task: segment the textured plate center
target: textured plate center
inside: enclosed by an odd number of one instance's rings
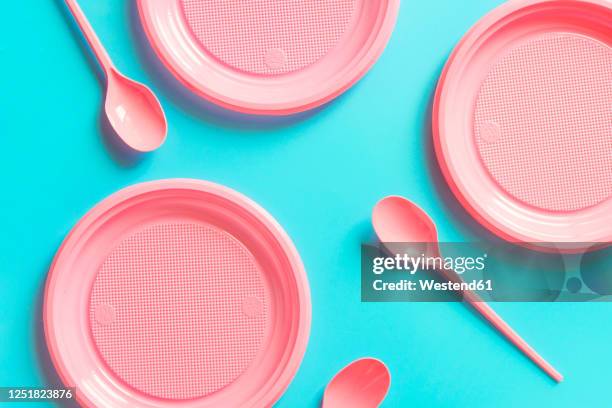
[[[194,36],[207,51],[229,66],[249,73],[269,75],[287,73],[301,69],[312,64],[328,53],[338,42],[347,29],[355,7],[355,0],[210,0],[181,0],[186,20]]]
[[[512,196],[537,208],[554,211],[574,211],[598,204],[612,195],[612,49],[604,44],[583,36],[563,33],[541,36],[513,49],[495,64],[482,85],[477,99],[474,122],[474,130],[478,149],[484,164],[497,183]]]
[[[101,356],[113,372],[125,382],[144,394],[167,399],[189,399],[202,397],[219,390],[231,383],[247,369],[261,347],[268,318],[268,306],[261,274],[248,251],[237,241],[226,233],[206,226],[191,224],[163,224],[150,227],[128,238],[112,251],[101,267],[92,288],[89,315],[93,338]]]

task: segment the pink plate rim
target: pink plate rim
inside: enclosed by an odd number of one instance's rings
[[[457,93],[456,88],[464,78],[460,74],[465,71],[483,44],[503,31],[509,24],[525,15],[548,8],[554,10],[560,7],[580,7],[584,13],[596,13],[592,10],[602,10],[612,13],[611,3],[605,0],[514,0],[500,5],[481,19],[467,32],[454,49],[443,69],[436,89],[432,111],[432,131],[435,154],[442,173],[452,192],[470,215],[491,232],[510,242],[529,244],[564,242],[563,250],[569,252],[584,251],[594,242],[612,242],[612,198],[592,207],[573,212],[548,212],[530,206],[511,197],[494,182],[479,159],[458,153],[472,149],[466,145],[473,145],[470,132],[451,132],[459,126],[449,118],[453,109],[464,105],[467,110],[470,102],[461,104],[453,103]]]
[[[334,73],[329,79],[314,78],[319,86],[312,87],[309,95],[292,95],[291,100],[275,100],[264,86],[259,89],[252,83],[254,79],[230,68],[223,68],[223,64],[205,60],[199,61],[200,67],[209,77],[217,76],[217,80],[223,79],[232,85],[232,92],[220,91],[209,84],[216,79],[210,79],[208,84],[198,83],[195,72],[191,69],[187,69],[176,61],[178,39],[161,32],[160,26],[171,25],[175,36],[178,31],[183,38],[191,37],[182,26],[187,25],[178,9],[179,0],[156,1],[146,0],[137,0],[137,7],[144,32],[155,53],[165,66],[185,87],[198,96],[227,109],[247,114],[277,116],[291,115],[313,109],[330,101],[344,92],[362,78],[378,59],[384,50],[392,34],[399,11],[400,0],[379,0],[386,6],[376,20],[376,31],[370,34],[366,45],[361,49],[355,50],[350,64]],[[189,54],[202,52],[200,46],[191,38]],[[279,75],[278,87],[294,74]],[[245,100],[243,96],[247,94],[258,94],[257,99]]]
[[[308,343],[312,318],[310,290],[305,270],[298,252],[290,238],[274,218],[254,201],[231,189],[208,181],[178,178],[144,182],[127,187],[109,196],[97,204],[81,218],[65,238],[54,258],[45,284],[43,306],[43,325],[45,337],[51,360],[62,382],[68,386],[73,386],[77,383],[63,362],[53,334],[56,324],[53,320],[52,308],[57,294],[56,285],[57,276],[73,249],[94,230],[99,229],[100,218],[113,209],[125,202],[148,193],[166,190],[193,190],[217,196],[236,204],[258,220],[274,237],[290,263],[296,285],[299,315],[295,340],[282,371],[265,393],[257,396],[257,404],[271,405],[280,398],[295,376],[304,356]],[[90,396],[78,389],[76,395],[77,402],[83,406],[92,407],[97,406]],[[183,402],[171,404],[175,406],[183,406]],[[193,406],[192,402],[186,401],[186,406]]]

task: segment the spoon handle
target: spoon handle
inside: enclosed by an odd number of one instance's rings
[[[464,299],[476,310],[482,315],[500,332],[512,343],[527,356],[546,373],[557,382],[563,381],[563,375],[558,372],[555,368],[542,357],[517,333],[485,302],[472,292],[464,294]]]
[[[474,292],[467,290],[462,292],[463,300],[469,304],[513,344],[546,373],[557,382],[563,381],[563,375],[558,372],[555,368],[542,357],[507,323],[484,301]],[[439,272],[447,279],[456,282],[462,282],[461,277],[452,270],[443,270]]]
[[[76,0],[64,0],[67,6],[73,16],[99,63],[102,67],[106,75],[108,76],[109,71],[114,68],[112,61],[87,18],[78,4]]]

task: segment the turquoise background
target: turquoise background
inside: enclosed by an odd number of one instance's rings
[[[194,177],[218,182],[242,192],[261,204],[284,226],[302,255],[310,280],[313,304],[313,322],[309,346],[299,373],[277,406],[281,408],[317,407],[327,382],[344,364],[363,356],[375,356],[387,362],[392,374],[392,387],[383,407],[454,407],[609,406],[612,328],[609,303],[577,304],[494,304],[494,308],[566,376],[566,382],[556,385],[464,305],[456,303],[422,304],[361,304],[360,299],[360,242],[373,239],[369,214],[376,201],[389,193],[405,195],[426,209],[438,225],[443,241],[491,238],[459,209],[440,180],[431,154],[429,109],[436,80],[450,51],[465,31],[500,0],[403,2],[395,32],[383,56],[367,76],[347,93],[317,112],[278,122],[239,119],[199,105],[179,91],[155,63],[142,39],[130,3],[123,0],[81,0],[82,6],[117,64],[127,75],[151,85],[163,103],[170,124],[168,140],[162,149],[138,161],[110,151],[100,126],[103,90],[60,2],[56,1],[6,1],[1,33],[0,165],[3,177],[0,254],[0,385],[43,385],[54,379],[47,365],[40,321],[41,292],[51,259],[68,231],[88,209],[116,190],[138,182],[171,177]]]

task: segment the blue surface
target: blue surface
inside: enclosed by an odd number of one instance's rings
[[[392,373],[392,387],[383,407],[514,407],[547,406],[564,407],[609,405],[612,329],[610,322],[611,304],[494,304],[495,309],[566,375],[566,382],[556,385],[462,304],[360,304],[359,244],[372,238],[369,213],[377,200],[387,194],[403,194],[427,209],[438,225],[443,241],[489,238],[455,204],[438,177],[430,152],[428,111],[436,80],[447,56],[464,32],[500,0],[403,2],[396,30],[384,55],[366,77],[349,92],[316,113],[278,124],[238,122],[196,106],[163,77],[140,38],[131,7],[122,0],[82,0],[82,5],[117,64],[128,75],[151,85],[163,102],[169,121],[169,136],[164,148],[139,162],[111,152],[99,125],[102,100],[101,86],[58,0],[6,2],[0,38],[1,73],[0,126],[1,165],[4,187],[2,196],[0,270],[0,385],[40,385],[53,380],[53,373],[46,365],[44,344],[40,337],[40,297],[50,261],[67,232],[89,208],[114,191],[137,182],[170,177],[194,177],[222,183],[248,195],[268,210],[286,229],[302,255],[310,279],[313,302],[313,322],[309,348],[295,380],[277,406],[281,408],[317,407],[327,381],[346,363],[368,354],[385,360]]]

